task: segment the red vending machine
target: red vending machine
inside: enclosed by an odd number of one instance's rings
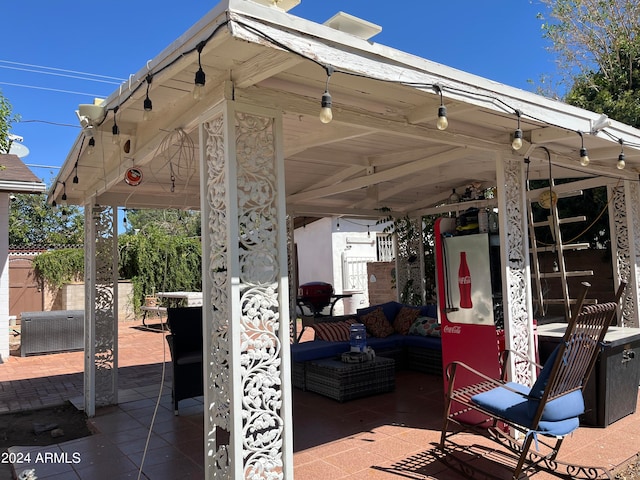
[[[501,289],[500,282],[495,280],[500,271],[495,265],[499,248],[491,248],[489,234],[485,233],[457,235],[455,218],[439,218],[435,224],[437,281],[438,289],[438,305],[441,324],[443,367],[454,361],[460,361],[489,376],[496,378],[500,377],[498,334],[494,317],[496,297],[501,298],[501,292],[494,292],[494,289]],[[456,372],[456,386],[477,383],[478,379],[473,377],[463,370]],[[474,424],[478,420],[468,414],[469,418],[462,419]],[[448,387],[448,381],[445,374],[444,379],[446,390]]]

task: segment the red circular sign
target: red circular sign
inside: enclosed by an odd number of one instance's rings
[[[143,174],[141,169],[134,167],[130,167],[125,173],[125,179],[124,177],[126,183],[132,186],[136,186],[140,184],[143,178]]]

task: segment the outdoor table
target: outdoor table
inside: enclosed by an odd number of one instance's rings
[[[167,299],[167,306],[172,307],[187,306],[185,307],[196,306],[202,306],[202,292],[175,291],[173,292],[157,292],[156,296],[161,299]]]

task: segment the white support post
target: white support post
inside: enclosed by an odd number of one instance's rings
[[[609,214],[612,262],[614,271],[614,292],[622,281],[628,282],[621,300],[621,316],[618,320],[618,326],[632,327],[636,328],[640,325],[638,307],[640,300],[639,282],[640,278],[640,189],[637,182],[625,181],[623,186],[610,186],[607,191],[608,197],[613,200],[609,202]]]
[[[90,417],[94,416],[96,407],[118,404],[117,391],[117,342],[118,332],[117,309],[117,237],[116,233],[117,217],[117,208],[103,206],[87,203],[84,208],[85,214],[85,370],[84,395],[85,413]]]
[[[535,361],[535,339],[533,333],[533,322],[530,267],[527,231],[525,166],[522,158],[514,157],[504,158],[497,153],[496,162],[498,197],[500,244],[505,336],[506,348],[518,352]],[[527,385],[532,385],[536,373],[534,368],[517,367],[511,355],[508,375],[510,380]]]
[[[289,339],[289,295],[282,128],[280,112],[255,108],[225,100],[201,124],[200,132],[203,253],[205,417],[205,470],[207,479],[220,478],[231,479],[256,478],[293,479],[292,414]]]

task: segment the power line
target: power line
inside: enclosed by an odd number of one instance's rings
[[[39,69],[50,70],[56,72],[63,72],[71,74],[80,75],[87,77],[96,77],[96,79],[86,78],[86,80],[93,81],[103,81],[98,79],[107,79],[116,81],[114,82],[106,82],[117,84],[126,80],[125,79],[103,75],[91,73],[45,66],[16,62],[5,60],[0,60],[0,63],[4,63],[12,65],[17,65],[22,67],[26,67]],[[26,71],[31,71],[36,73],[49,74],[55,74],[50,72],[41,72],[34,70],[23,69]],[[4,66],[0,65],[3,68],[12,68],[18,70],[21,68]],[[75,79],[80,77],[71,77]],[[66,76],[65,74],[60,76]]]
[[[102,97],[105,95],[89,93],[73,91],[52,88],[48,87],[43,87],[30,85],[13,83],[7,82],[0,82],[0,85],[5,85],[17,87],[29,88],[41,90],[50,91],[61,93],[65,93],[79,95],[94,97]]]
[[[16,123],[42,123],[57,126],[69,127],[78,128],[83,128],[79,125],[77,125],[61,123],[44,120],[32,119],[34,120],[20,120]]]
[[[19,67],[15,67],[4,65],[0,65],[0,68],[2,68],[20,71],[40,74],[56,76],[77,79],[87,81],[91,81],[105,83],[113,85],[117,85],[122,82],[120,82],[90,78],[85,77],[77,75],[65,74],[61,73],[51,72],[38,71],[38,70]]]

